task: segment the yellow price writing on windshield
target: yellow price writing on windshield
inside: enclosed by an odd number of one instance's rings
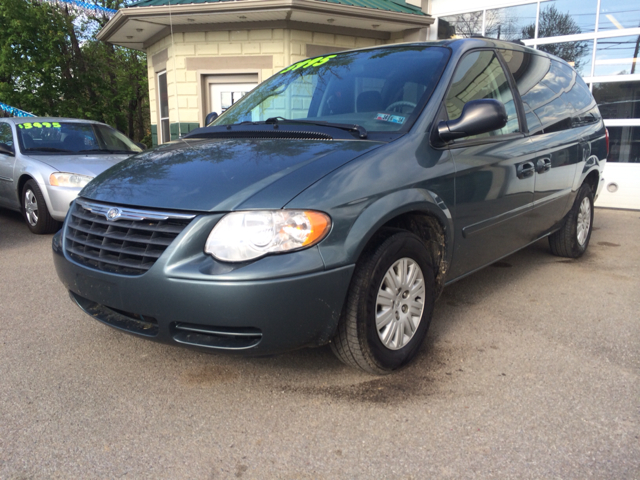
[[[18,124],[17,126],[21,129],[44,128],[61,128],[61,125],[57,122],[34,122],[32,123],[26,123]]]
[[[302,68],[315,67],[320,66],[328,62],[333,58],[338,55],[329,55],[322,57],[318,57],[311,59],[305,60],[294,64],[281,71],[280,74],[290,71],[293,71]]]

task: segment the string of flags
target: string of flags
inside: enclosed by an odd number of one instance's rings
[[[111,16],[117,12],[117,10],[111,9],[104,7],[92,4],[79,0],[45,0],[51,3],[56,4],[56,5],[69,7],[73,11],[78,14],[92,14],[90,15],[100,14],[108,16]]]
[[[35,115],[33,114],[8,105],[2,102],[0,102],[0,109],[6,112],[15,117],[35,117]]]

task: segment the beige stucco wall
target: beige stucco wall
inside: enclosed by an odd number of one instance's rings
[[[171,123],[201,123],[203,94],[200,90],[198,77],[204,74],[257,72],[259,81],[263,81],[290,64],[307,58],[307,49],[309,45],[339,50],[372,46],[385,43],[383,40],[335,34],[283,29],[260,29],[258,30],[244,30],[179,33],[164,38],[147,49],[151,115],[151,123],[156,126],[159,122],[157,106],[157,73],[166,69]],[[239,57],[246,57],[250,59],[259,59],[261,64],[269,63],[270,68],[227,68]],[[210,61],[212,65],[223,64],[225,68],[217,68],[193,69],[193,58],[204,59],[204,63]],[[390,43],[394,43],[398,39],[393,39]],[[158,61],[154,62],[154,55]]]

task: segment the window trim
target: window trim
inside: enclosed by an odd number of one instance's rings
[[[171,141],[171,130],[170,115],[166,117],[162,117],[162,108],[161,101],[162,103],[160,88],[160,78],[163,74],[167,83],[167,110],[169,114],[169,98],[167,70],[166,69],[156,73],[157,103],[157,107],[158,123],[157,127],[158,145],[167,143]],[[169,139],[164,139],[162,124],[163,120],[169,120]]]

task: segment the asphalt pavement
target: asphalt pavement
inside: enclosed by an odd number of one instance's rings
[[[0,209],[0,479],[54,478],[281,479],[462,479],[483,478],[640,479],[640,212],[596,209],[592,243],[584,257],[573,261],[552,256],[544,240],[446,288],[436,307],[431,329],[416,363],[387,377],[374,377],[343,366],[325,346],[267,358],[245,358],[206,354],[146,341],[99,324],[73,306],[52,265],[51,236],[32,236],[18,214]]]

